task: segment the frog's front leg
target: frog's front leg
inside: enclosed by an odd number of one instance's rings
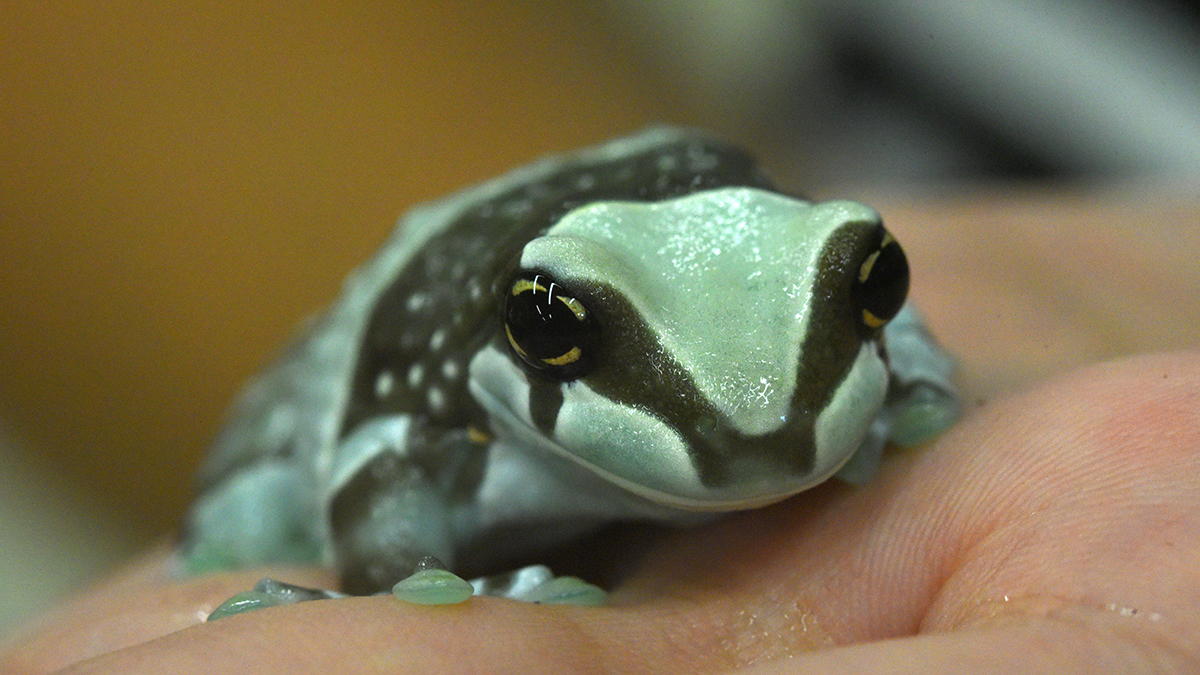
[[[337,490],[328,510],[333,556],[340,572],[342,589],[349,594],[366,595],[389,589],[398,581],[412,575],[422,560],[430,556],[453,565],[454,549],[448,505],[442,483],[433,479],[424,467],[406,458],[389,453],[376,457],[361,468],[355,476]]]
[[[434,556],[452,560],[453,550],[452,533],[443,489],[426,468],[393,452],[383,452],[365,463],[337,492],[329,506],[330,545],[345,593],[303,587],[268,579],[261,580],[249,591],[237,594],[223,603],[209,616],[210,620],[257,609],[306,601],[376,593],[391,589],[396,582],[407,578],[420,589],[413,596],[428,605],[463,601],[472,594],[471,585],[450,574]]]
[[[269,579],[262,580],[251,590],[231,597],[210,615],[210,620],[255,609],[310,600],[391,592],[400,599],[419,604],[451,604],[464,601],[474,594],[545,603],[599,605],[605,598],[604,591],[573,577],[555,577],[543,566],[530,566],[514,572],[467,581],[451,572],[462,533],[458,529],[478,530],[479,524],[473,520],[476,499],[489,451],[480,434],[461,430],[430,429],[404,415],[365,422],[343,441],[329,466],[324,510],[329,557],[340,574],[343,593],[295,586]]]
[[[461,475],[471,467],[470,455],[479,453],[479,445],[467,442],[467,432],[430,429],[408,415],[378,417],[360,425],[328,453],[316,480],[324,497],[319,500],[326,562],[332,562],[341,575],[342,590],[347,594],[362,595],[388,591],[398,581],[412,575],[422,560],[431,556],[453,562],[454,538],[448,501],[458,485],[472,482]],[[253,590],[238,594],[221,605],[209,619],[259,608],[338,596],[342,593],[300,587],[264,578]],[[270,562],[274,556],[264,555],[251,562]]]
[[[477,594],[547,604],[599,605],[606,599],[606,592],[573,576],[555,577],[546,566],[532,565],[505,574],[476,578],[469,582],[451,572],[455,545],[452,511],[454,495],[463,490],[463,474],[471,474],[468,462],[457,462],[453,468],[445,467],[440,474],[431,473],[424,465],[386,453],[372,460],[341,488],[331,505],[330,519],[333,547],[344,591],[358,595],[390,590],[397,598],[419,604],[455,604]],[[435,456],[445,458],[461,451],[462,440],[452,437]],[[451,450],[448,445],[458,445],[460,450]]]

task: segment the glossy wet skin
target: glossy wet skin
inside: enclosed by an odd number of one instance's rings
[[[483,351],[471,371],[486,399],[542,434],[554,448],[632,491],[661,503],[702,510],[729,510],[771,502],[826,479],[857,449],[883,403],[890,375],[875,339],[884,321],[896,313],[907,289],[907,268],[896,244],[897,269],[874,268],[872,297],[892,293],[879,327],[864,326],[854,289],[865,261],[879,254],[882,231],[877,213],[853,201],[813,205],[755,189],[725,188],[658,203],[599,202],[570,212],[545,234],[523,247],[517,289],[546,300],[532,306],[562,305],[555,298],[569,296],[586,341],[595,336],[582,352],[566,343],[546,353],[575,355],[559,368],[536,362],[532,376],[499,347]],[[509,332],[511,347],[523,353]]]
[[[857,453],[868,476],[891,429],[892,414],[907,406],[909,386],[932,391],[937,410],[918,438],[940,433],[959,409],[945,359],[907,306],[908,268],[902,251],[870,208],[848,201],[812,204],[773,192],[746,152],[688,130],[658,129],[521,169],[412,211],[375,258],[350,276],[341,299],[240,397],[205,469],[185,548],[189,569],[202,570],[274,561],[334,560],[352,594],[390,589],[428,555],[469,576],[497,574],[607,523],[632,520],[697,523],[695,513],[753,508],[774,502],[827,479]],[[885,356],[884,341],[905,345],[912,367],[899,374]],[[537,314],[544,305],[555,308],[553,320]]]
[[[380,508],[371,504],[372,495],[392,484],[391,469],[373,465],[381,449],[395,448],[442,484],[446,500],[472,500],[498,429],[469,392],[468,365],[486,344],[505,344],[499,304],[517,255],[528,240],[583,203],[599,200],[662,200],[723,185],[766,186],[766,181],[744,150],[670,131],[608,146],[590,156],[534,165],[446,200],[414,209],[376,259],[354,274],[341,301],[239,400],[202,473],[201,497],[219,503],[194,520],[193,532],[217,532],[212,560],[301,559],[347,530],[359,527],[355,519]],[[267,536],[249,551],[225,553],[241,547],[242,520]],[[427,548],[448,561],[453,543],[429,542]],[[422,528],[450,538],[447,527],[432,522]],[[277,514],[275,520],[264,526],[257,513]],[[435,514],[440,505],[429,503],[420,509]]]
[[[354,376],[351,397],[341,427],[344,436],[363,420],[395,412],[418,412],[429,417],[434,426],[459,427],[464,416],[485,430],[487,421],[467,392],[466,377],[470,359],[487,344],[499,338],[499,306],[514,261],[527,243],[581,205],[599,201],[658,201],[725,186],[771,187],[748,154],[729,145],[683,139],[653,147],[634,148],[606,159],[565,165],[545,175],[517,180],[494,195],[477,198],[461,212],[430,224],[436,231],[419,246],[419,264],[404,266],[372,302],[370,319]],[[395,383],[381,396],[380,378],[390,376]]]
[[[649,143],[650,134],[602,160],[578,161],[484,200],[447,219],[374,301],[341,427],[344,440],[362,423],[392,415],[417,415],[430,445],[467,425],[477,437],[513,435],[529,446],[545,445],[654,502],[691,509],[726,510],[768,503],[826,479],[856,450],[881,407],[890,377],[875,339],[904,301],[908,271],[898,244],[881,245],[879,215],[854,201],[812,205],[763,189],[767,185],[742,151],[687,135]],[[510,278],[529,285],[539,273],[588,312],[588,349],[530,359],[513,340],[511,321],[497,319],[513,302]],[[898,261],[856,281],[868,258],[888,249]],[[863,326],[863,303],[881,300],[873,324]]]

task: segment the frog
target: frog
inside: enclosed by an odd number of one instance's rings
[[[553,156],[408,211],[376,256],[349,276],[339,299],[305,329],[239,394],[199,473],[198,491],[183,528],[181,563],[190,574],[278,563],[331,566],[339,575],[340,591],[309,589],[267,579],[213,615],[313,599],[384,593],[427,604],[454,604],[478,594],[539,602],[604,603],[605,589],[536,564],[518,565],[615,523],[653,523],[684,527],[781,501],[835,477],[862,484],[878,469],[885,446],[913,447],[939,435],[961,414],[953,364],[908,298],[911,272],[903,250],[874,209],[852,200],[814,202],[778,189],[748,150],[697,129],[657,127],[569,154]]]

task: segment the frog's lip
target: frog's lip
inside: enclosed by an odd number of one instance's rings
[[[658,505],[696,512],[724,512],[759,508],[785,499],[805,489],[807,485],[783,492],[737,499],[719,497],[710,499],[685,496],[641,485],[601,467],[576,455],[552,439],[547,437],[529,422],[521,418],[501,402],[502,398],[489,390],[480,383],[472,382],[471,388],[481,406],[505,427],[524,431],[523,440],[533,441],[541,448],[549,451],[582,467],[630,493]]]

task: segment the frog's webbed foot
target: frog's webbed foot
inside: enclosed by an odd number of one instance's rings
[[[887,422],[887,438],[902,447],[912,447],[935,437],[955,422],[962,412],[961,396],[954,382],[955,361],[936,342],[928,330],[923,319],[910,303],[886,327],[885,336],[892,381],[883,417]]]
[[[393,594],[402,599],[419,604],[454,604],[466,601],[474,592],[472,585],[446,569],[445,565],[435,557],[426,556],[418,562],[412,575],[398,583],[393,589]],[[304,587],[263,577],[251,590],[236,594],[219,605],[205,620],[210,621],[228,616],[265,608],[308,601],[352,597],[348,594],[329,590]]]
[[[576,577],[555,577],[547,567],[540,565],[531,565],[506,574],[476,578],[469,582],[447,570],[434,558],[424,558],[413,575],[397,583],[391,590],[396,597],[407,602],[436,605],[461,603],[473,595],[498,597],[543,604],[569,604],[585,606],[598,606],[605,602],[607,595],[605,591]]]
[[[468,582],[450,571],[436,558],[430,556],[421,559],[412,575],[394,585],[391,593],[399,599],[410,603],[428,605],[448,605],[462,603],[474,595],[498,597],[538,604],[564,604],[582,606],[601,606],[607,599],[607,592],[574,576],[554,576],[549,568],[543,565],[532,565],[504,574],[476,578]],[[308,601],[350,597],[346,594],[328,590],[310,588],[264,578],[249,591],[236,594],[217,607],[205,620],[210,621],[254,610]]]
[[[296,603],[305,601],[348,597],[344,594],[333,591],[309,588],[277,581],[269,578],[262,578],[251,590],[236,594],[224,602],[208,615],[206,621],[211,621],[229,616],[263,608]]]
[[[961,403],[956,392],[948,387],[939,387],[924,383],[917,383],[909,387],[902,399],[895,402],[891,414],[889,438],[901,447],[913,447],[937,436],[951,426],[961,416]]]

